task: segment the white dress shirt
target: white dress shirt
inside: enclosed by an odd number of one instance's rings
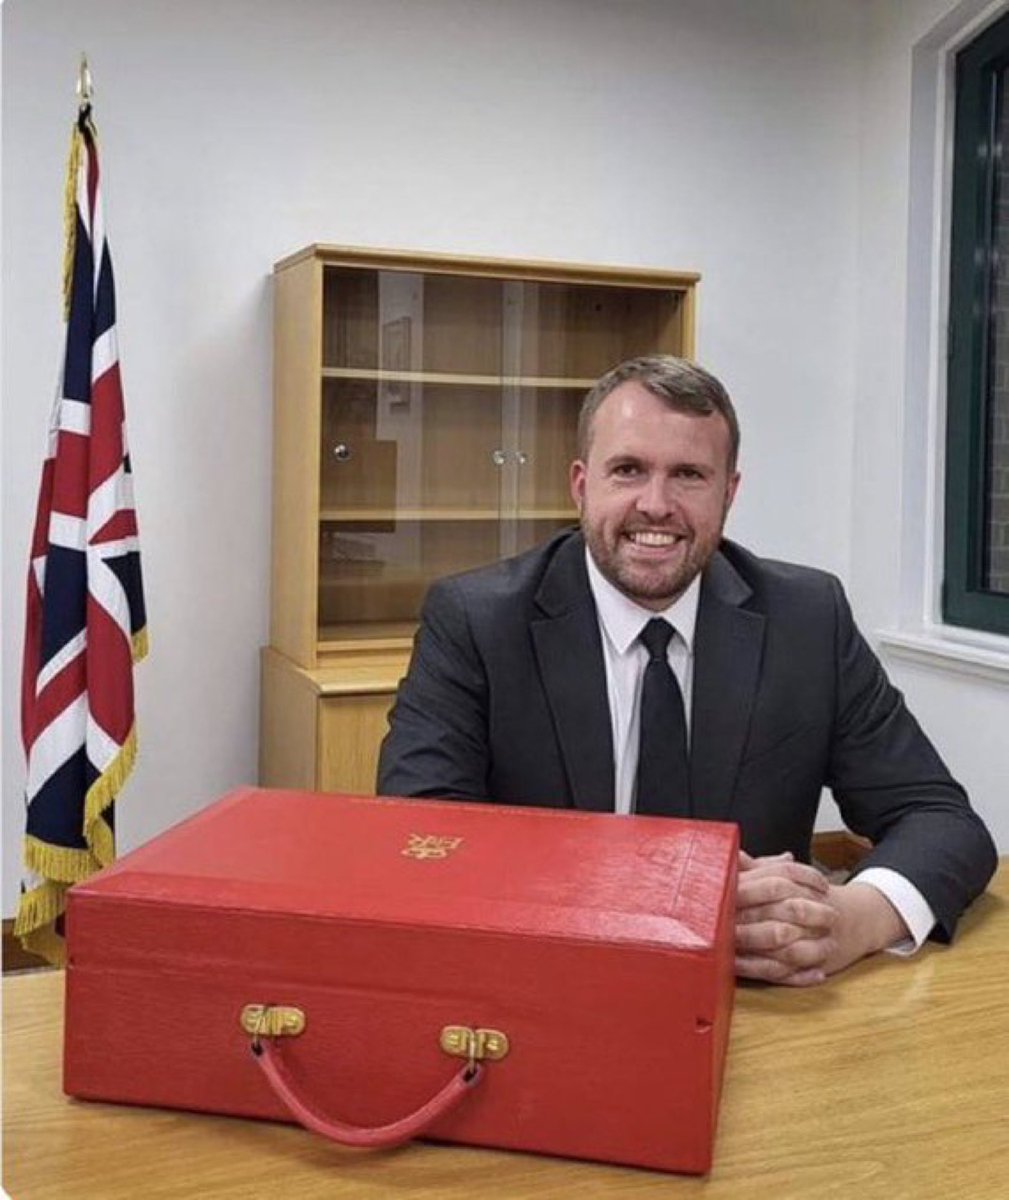
[[[700,577],[695,578],[682,595],[666,609],[658,612],[644,608],[627,597],[603,576],[586,547],[586,564],[601,634],[614,753],[614,810],[623,816],[634,812],[634,793],[638,762],[640,694],[648,653],[638,637],[646,622],[656,616],[666,620],[676,629],[668,648],[669,663],[681,689],[689,740],[691,726],[694,640],[700,591]],[[857,882],[875,887],[894,907],[909,930],[909,936],[888,949],[899,955],[911,955],[922,945],[935,923],[934,913],[918,889],[903,876],[887,867],[868,868],[857,876]]]
[[[657,613],[642,607],[625,596],[601,574],[590,553],[585,551],[591,589],[595,602],[602,638],[614,751],[615,810],[619,815],[634,812],[634,794],[639,751],[640,701],[644,670],[650,655],[638,637],[648,620],[657,616],[669,622],[676,630],[667,651],[670,664],[681,690],[689,742],[690,731],[693,663],[693,642],[700,588],[699,577],[692,582],[682,596],[665,610]]]

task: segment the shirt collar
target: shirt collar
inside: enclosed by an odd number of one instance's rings
[[[692,654],[701,582],[700,575],[696,576],[682,595],[665,609],[658,612],[643,607],[626,596],[603,576],[586,545],[585,556],[590,587],[604,632],[618,653],[624,654],[637,638],[649,619],[659,616],[672,624],[686,645],[688,654]]]

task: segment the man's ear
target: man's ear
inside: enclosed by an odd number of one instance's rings
[[[731,476],[728,482],[726,494],[725,509],[726,516],[731,508],[735,498],[741,479],[741,475],[739,471],[735,471]]]
[[[569,471],[569,483],[570,493],[577,510],[581,514],[584,499],[585,481],[587,469],[585,464],[581,459],[576,459],[571,464]]]

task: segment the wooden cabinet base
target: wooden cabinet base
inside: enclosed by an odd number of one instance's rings
[[[302,668],[269,646],[262,650],[260,754],[259,779],[263,786],[367,794],[374,794],[379,746],[387,728],[386,718],[407,663],[408,649],[370,653],[313,668]]]

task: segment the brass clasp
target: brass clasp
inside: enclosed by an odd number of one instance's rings
[[[258,1046],[260,1037],[297,1036],[305,1030],[306,1018],[303,1010],[290,1006],[273,1006],[258,1004],[249,1004],[243,1008],[240,1017],[241,1028],[253,1037],[253,1045]]]
[[[486,1060],[496,1061],[502,1059],[508,1054],[510,1047],[509,1040],[506,1034],[497,1030],[482,1028],[473,1029],[465,1026],[447,1026],[442,1029],[440,1037],[440,1046],[443,1051],[451,1055],[469,1059],[471,1065],[477,1061]]]

